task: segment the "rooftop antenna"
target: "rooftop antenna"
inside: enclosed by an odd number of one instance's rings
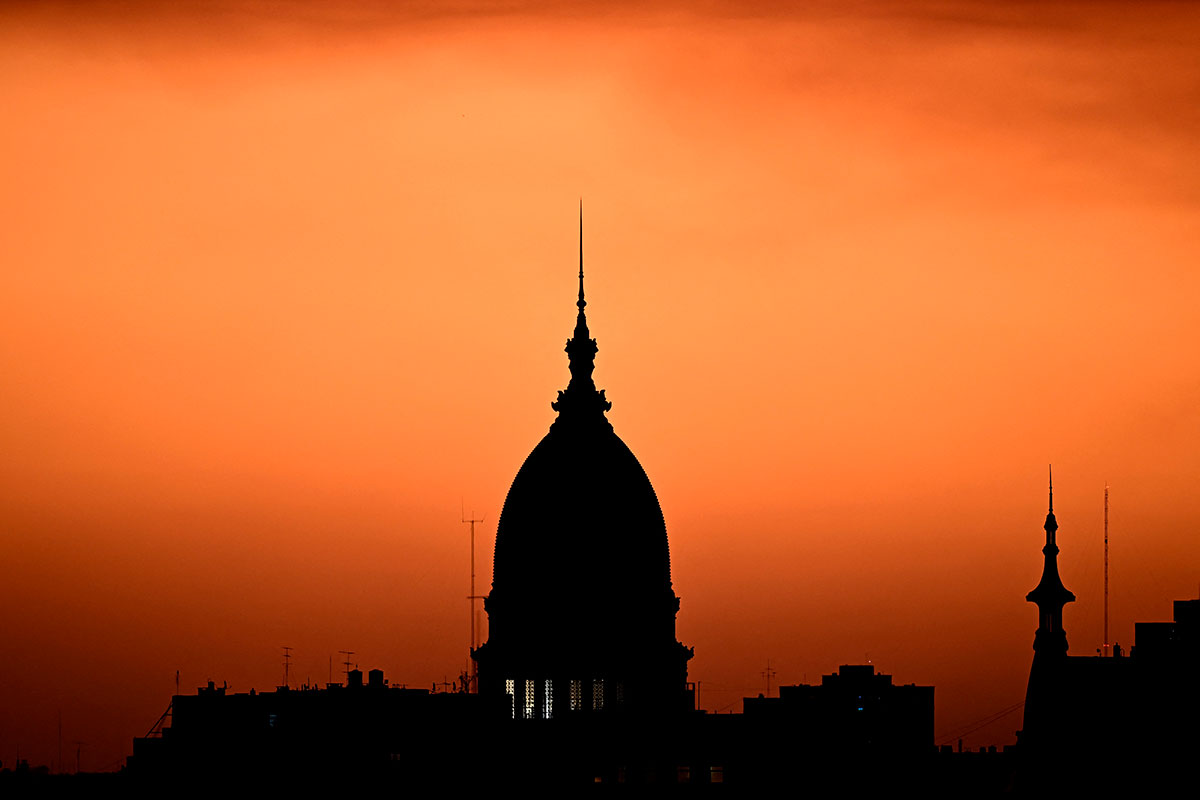
[[[478,611],[476,601],[484,598],[476,594],[475,583],[476,574],[475,565],[475,525],[484,521],[483,517],[478,519],[474,518],[474,510],[469,520],[465,515],[465,505],[460,510],[461,522],[470,526],[470,547],[471,553],[470,560],[471,570],[470,593],[468,597],[470,608],[470,646],[472,654],[477,646],[477,631],[476,618]],[[472,656],[468,663],[468,692],[477,692],[477,667]]]
[[[770,667],[770,660],[768,657],[766,668],[761,674],[766,680],[766,696],[770,698],[771,684],[772,678],[776,675],[776,671]]]
[[[77,740],[73,742],[76,746],[76,774],[80,773],[81,754],[81,750],[82,746],[87,743]]]
[[[346,683],[349,685],[349,675],[351,664],[350,656],[354,655],[356,651],[342,650],[338,650],[339,654],[345,655],[345,659],[343,663],[345,668]]]
[[[283,646],[284,656],[283,665],[284,663],[284,688],[289,686],[291,652],[292,648],[289,646]]]
[[[1103,635],[1102,656],[1111,656],[1111,645],[1109,637],[1109,532],[1108,528],[1109,506],[1109,486],[1105,481],[1104,496],[1104,595]]]

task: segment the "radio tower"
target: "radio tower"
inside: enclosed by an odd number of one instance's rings
[[[476,594],[475,583],[476,574],[475,567],[475,524],[484,522],[484,518],[474,519],[474,510],[470,519],[466,518],[465,511],[460,511],[461,522],[470,526],[470,564],[471,568],[469,601],[470,607],[470,646],[472,654],[477,646],[477,627],[476,622],[477,610],[476,601],[483,598]],[[477,692],[477,677],[476,666],[473,656],[468,659],[468,682],[467,691],[473,693]]]
[[[1104,599],[1102,656],[1106,657],[1111,656],[1111,644],[1109,640],[1109,542],[1108,523],[1109,487],[1106,481],[1104,492],[1104,578]]]

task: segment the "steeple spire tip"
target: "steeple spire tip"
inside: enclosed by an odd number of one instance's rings
[[[583,227],[582,204],[582,197],[579,201],[579,294],[577,304],[581,313],[586,305],[583,282],[584,277],[583,266]]]
[[[1052,464],[1048,465],[1049,483],[1049,513],[1053,515],[1053,492],[1052,469]]]
[[[582,198],[579,200],[579,270],[578,313],[573,336],[566,343],[571,379],[566,390],[559,392],[558,399],[551,404],[553,409],[569,417],[600,419],[606,425],[610,425],[602,414],[611,408],[611,403],[605,399],[603,390],[597,391],[592,376],[595,355],[598,349],[595,339],[591,338],[586,319],[585,308],[586,304],[583,281],[583,231]]]

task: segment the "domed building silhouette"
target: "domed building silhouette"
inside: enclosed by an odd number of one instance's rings
[[[612,406],[592,380],[597,344],[590,336],[585,313],[581,219],[578,312],[574,333],[566,344],[571,378],[552,406],[559,416],[519,469],[508,492],[497,527],[492,588],[484,603],[489,621],[489,640],[471,653],[477,664],[478,693],[496,698],[507,695],[514,718],[549,719],[571,714],[623,714],[668,713],[692,707],[686,665],[693,652],[676,640],[675,621],[680,603],[672,588],[667,533],[658,499],[646,473],[604,415]]]

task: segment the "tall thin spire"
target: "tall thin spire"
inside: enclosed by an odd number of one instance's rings
[[[598,349],[595,339],[591,338],[587,323],[585,310],[586,304],[584,291],[582,198],[579,203],[579,285],[577,305],[578,309],[577,319],[572,338],[567,341],[565,350],[568,355],[571,379],[566,390],[559,392],[557,400],[552,403],[552,408],[560,413],[560,420],[566,417],[576,420],[600,420],[605,426],[609,424],[603,413],[611,408],[611,404],[604,396],[604,390],[597,391],[592,376],[595,355]]]
[[[579,295],[577,303],[581,313],[586,305],[584,297],[584,288],[583,281],[584,277],[583,266],[583,228],[582,201],[580,197],[579,206]]]
[[[1052,468],[1052,464],[1048,465],[1049,483],[1049,514],[1053,515],[1053,491]]]
[[[1062,622],[1062,611],[1064,604],[1075,601],[1075,597],[1063,584],[1058,570],[1057,557],[1060,552],[1055,540],[1058,526],[1053,510],[1052,466],[1049,473],[1049,506],[1044,528],[1046,536],[1046,542],[1042,550],[1044,557],[1043,574],[1037,587],[1026,596],[1027,601],[1037,604],[1039,611],[1039,626],[1035,635],[1034,650],[1040,653],[1066,654],[1067,642]]]
[[[1052,465],[1048,465],[1049,483],[1049,506],[1044,528],[1047,534],[1047,546],[1056,546],[1056,532],[1058,528],[1058,524],[1055,517],[1053,507],[1053,494]]]

